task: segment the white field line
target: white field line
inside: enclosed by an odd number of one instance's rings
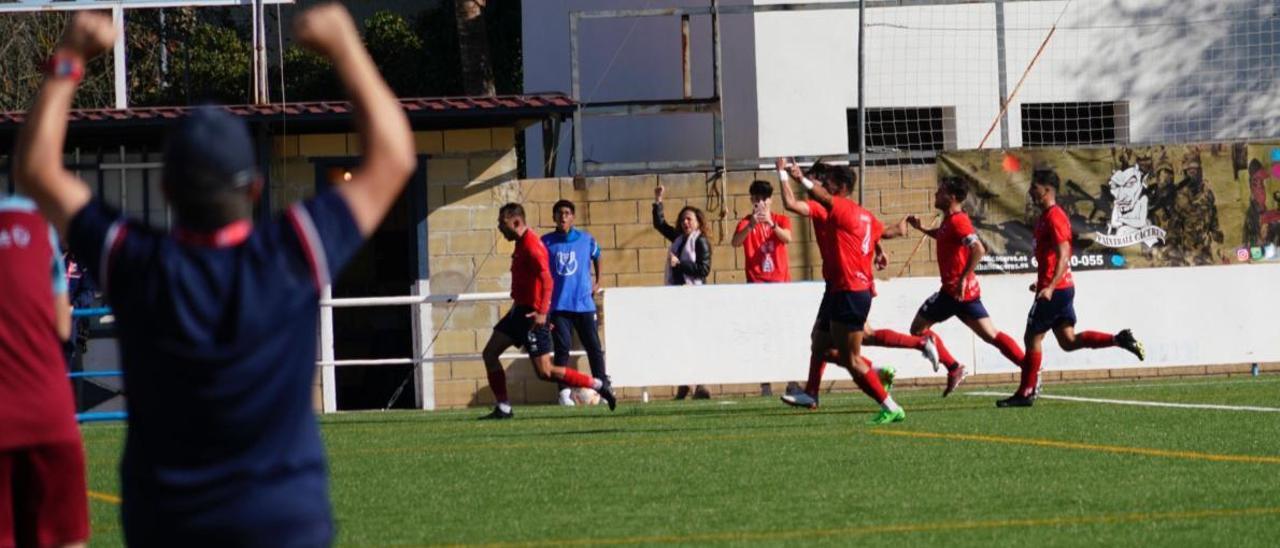
[[[1047,399],[1080,402],[1154,407],[1237,411],[1280,412],[1280,408],[1249,406],[1235,406],[1208,404],[1191,404],[1134,400],[1124,400],[1047,395],[1040,395],[1037,399]],[[1008,394],[1001,392],[968,392],[969,396],[1005,396]]]
[[[1055,383],[1056,386],[1073,390],[1082,390],[1087,391],[1098,390],[1160,388],[1175,388],[1187,386],[1207,386],[1249,384],[1264,384],[1280,382],[1280,376],[1273,375],[1268,377],[1258,378],[1238,378],[1227,380],[1188,382],[1178,382],[1172,381],[1148,383],[1128,383],[1118,379],[1102,384],[1077,385],[1073,384]]]

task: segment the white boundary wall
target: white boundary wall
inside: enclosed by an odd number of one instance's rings
[[[608,313],[605,337],[610,373],[615,385],[625,387],[713,383],[747,383],[805,379],[808,360],[808,336],[824,286],[819,282],[785,284],[684,287],[617,288],[605,290],[605,309]],[[1146,347],[1148,359],[1143,363],[1119,348],[1062,353],[1051,334],[1046,337],[1044,367],[1048,371],[1265,362],[1280,361],[1280,338],[1270,311],[1280,309],[1280,264],[1263,264],[1076,272],[1078,329],[1114,332],[1129,326]],[[907,278],[880,282],[871,315],[871,325],[906,332],[919,305],[939,287],[937,278]],[[983,301],[998,327],[1020,341],[1033,295],[1028,290],[1033,274],[982,276]],[[981,342],[957,320],[934,327],[958,360],[972,367],[972,373],[1006,373],[1018,370],[993,347]],[[902,378],[936,375],[917,351],[869,347],[865,354],[876,362],[896,365]],[[828,379],[847,379],[845,372],[834,368],[827,373]]]

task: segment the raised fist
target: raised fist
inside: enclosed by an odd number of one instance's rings
[[[61,51],[80,56],[86,61],[95,57],[113,46],[117,36],[117,32],[111,18],[106,12],[96,11],[83,11],[75,14],[65,29],[57,47]]]
[[[330,2],[313,7],[299,14],[294,21],[295,38],[305,47],[326,56],[333,57],[348,44],[358,43],[359,37],[355,24],[346,8],[336,2]]]

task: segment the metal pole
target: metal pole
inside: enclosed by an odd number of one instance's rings
[[[865,13],[865,0],[861,0],[859,4],[858,57],[858,124],[859,128],[858,137],[858,153],[859,171],[858,200],[859,204],[865,204],[866,170],[866,120],[865,97],[865,34],[866,30]]]
[[[117,35],[113,49],[114,87],[114,105],[116,109],[128,109],[128,98],[125,29],[124,8],[120,5],[112,6],[112,16]]]
[[[335,360],[333,311],[332,307],[320,307],[318,324],[319,335],[317,339],[319,347],[319,360],[323,363],[331,363]],[[336,379],[334,367],[322,366],[320,373],[322,412],[327,413],[333,413],[337,411],[336,393]],[[321,301],[332,300],[332,285],[326,285],[321,292]]]
[[[995,12],[997,48],[998,77],[1000,108],[1004,109],[1005,103],[1008,99],[1008,91],[1006,61],[1006,45],[1004,0],[994,0]],[[1009,149],[1009,136],[1008,113],[1006,108],[1000,118],[1001,149]]]
[[[711,15],[713,50],[713,73],[716,101],[716,109],[713,116],[714,136],[714,151],[718,172],[723,172],[726,168],[723,121],[724,117],[724,104],[722,70],[722,55],[719,10],[719,0],[711,0]],[[722,200],[724,196],[722,187]],[[727,205],[722,204],[726,209]]]
[[[416,360],[422,360],[414,369],[416,389],[416,405],[418,409],[432,410],[436,408],[434,361],[430,361],[434,356],[432,344],[434,329],[431,303],[426,301],[412,307],[411,317],[412,321],[414,355]],[[412,293],[415,297],[430,295],[430,279],[420,279],[415,282]]]
[[[265,0],[254,0],[252,6],[253,32],[253,83],[254,103],[260,105],[270,103],[268,88],[268,71],[266,49]]]
[[[258,71],[259,73],[257,49],[259,34],[259,25],[257,17],[257,12],[258,0],[253,0],[251,4],[251,95],[253,104],[261,104],[259,100],[261,95],[259,86]]]
[[[573,114],[573,144],[574,176],[585,176],[583,168],[584,160],[583,156],[582,101],[580,83],[578,28],[579,18],[577,13],[570,13],[569,31],[570,35],[571,81],[572,98],[578,105]]]
[[[683,96],[686,100],[692,97],[691,67],[690,56],[690,17],[687,13],[681,16],[681,57],[683,89]]]

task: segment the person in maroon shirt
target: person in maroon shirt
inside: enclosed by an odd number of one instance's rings
[[[35,204],[27,198],[0,195],[0,294],[0,546],[57,546],[82,545],[90,536],[84,458],[80,432],[76,425],[74,401],[60,342],[68,338],[71,323],[66,280],[56,232],[38,212]]]
[[[1042,341],[1046,333],[1052,330],[1062,349],[1069,352],[1084,348],[1121,347],[1143,360],[1145,356],[1143,345],[1136,341],[1130,329],[1124,329],[1113,335],[1096,331],[1075,332],[1076,316],[1073,305],[1074,297],[1074,281],[1070,270],[1072,231],[1068,215],[1055,201],[1060,182],[1056,172],[1046,169],[1038,169],[1033,172],[1029,193],[1032,203],[1042,211],[1034,230],[1035,256],[1038,267],[1036,282],[1029,287],[1036,297],[1029,313],[1024,339],[1026,347],[1019,388],[1011,397],[996,402],[998,407],[1032,407],[1039,389],[1038,375],[1041,364]]]
[[[547,249],[537,234],[527,225],[524,208],[520,204],[508,203],[499,210],[498,227],[505,239],[516,243],[511,266],[511,296],[515,305],[495,326],[491,336],[482,353],[490,387],[496,400],[495,409],[481,419],[508,419],[514,416],[506,388],[506,380],[500,357],[505,350],[513,346],[525,348],[539,378],[573,387],[593,388],[598,391],[611,410],[616,409],[616,400],[608,379],[597,379],[573,369],[552,365],[552,342],[547,321],[554,286]]]

